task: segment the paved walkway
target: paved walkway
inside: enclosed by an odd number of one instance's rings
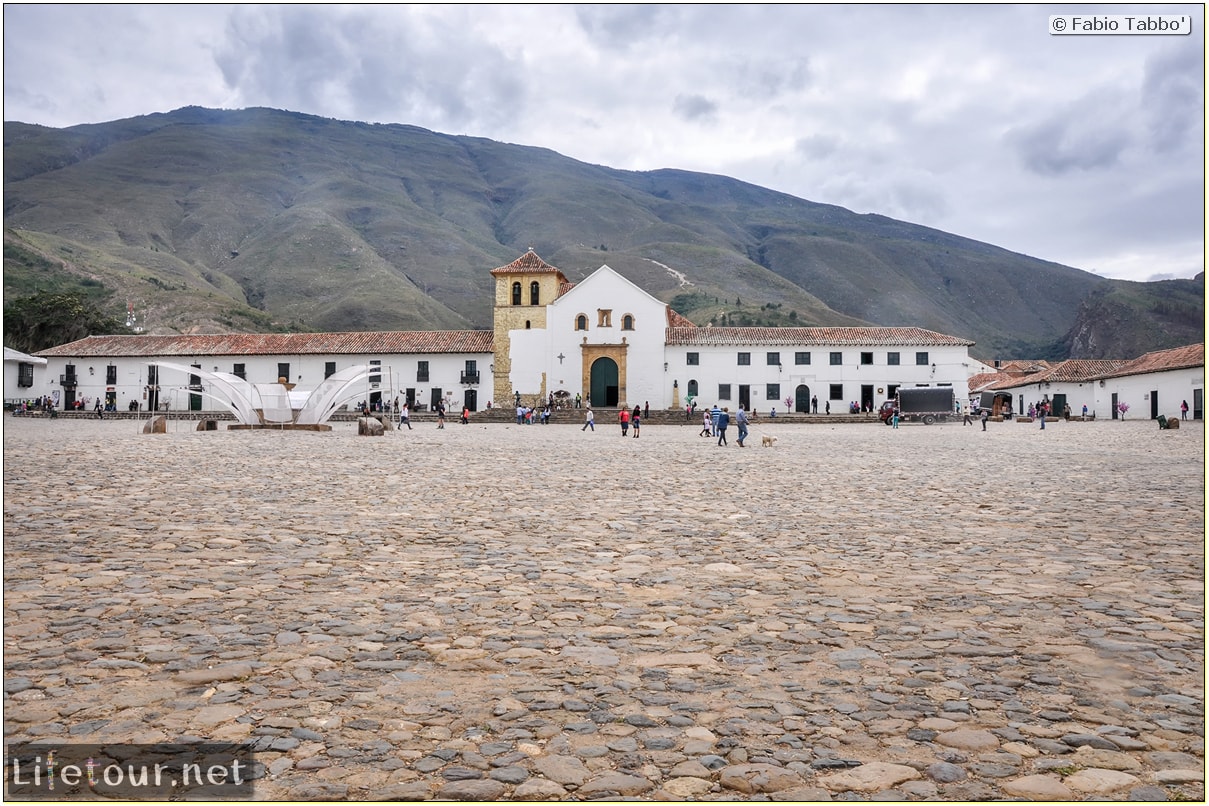
[[[142,435],[134,422],[4,418],[5,726],[7,741],[150,742],[195,738],[258,741],[267,770],[258,799],[586,800],[591,799],[1203,799],[1205,466],[1202,423],[1167,432],[1146,421],[973,426],[760,425],[746,449],[718,447],[695,426],[647,426],[636,441],[612,425],[433,425],[371,439],[340,422],[331,433],[200,432],[176,422],[165,435]]]

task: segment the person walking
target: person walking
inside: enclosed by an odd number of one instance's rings
[[[982,430],[985,432],[987,429],[987,424],[989,417],[989,409],[984,407],[981,411],[981,418]]]
[[[748,417],[742,404],[737,409],[735,420],[738,431],[737,443],[739,447],[745,447],[744,442],[748,434]]]
[[[718,422],[721,412],[716,403],[710,410],[711,420],[711,436],[717,436]]]
[[[633,432],[633,438],[639,438],[640,426],[642,415],[641,411],[638,406],[635,406],[631,419],[631,423]]]
[[[438,402],[437,412],[438,418],[438,429],[445,429],[445,417],[446,409],[444,399]]]
[[[461,420],[461,424],[469,424],[469,411],[468,406],[464,406],[462,411]]]
[[[712,424],[710,412],[707,410],[703,410],[702,429],[698,436],[712,437]]]
[[[101,402],[99,395],[94,406],[94,411],[98,419],[103,419],[103,410]]]
[[[619,412],[618,415],[621,428],[621,433],[623,437],[627,436],[628,432],[630,417],[630,413],[628,409],[623,407]]]
[[[581,430],[582,431],[590,429],[594,431],[594,415],[590,406],[589,406],[586,412],[586,416],[585,423]]]
[[[730,419],[727,407],[723,407],[719,413],[717,422],[718,446],[724,446],[728,444],[726,438],[726,430],[729,425]]]
[[[406,401],[404,401],[400,410],[400,415],[397,427],[397,431],[401,429],[405,423],[409,431],[413,428],[410,423],[409,412],[409,407]]]
[[[892,428],[896,430],[899,426],[900,414],[900,408],[896,405],[893,410],[892,415]]]
[[[812,413],[817,415],[818,411],[818,400],[817,395],[813,395],[811,401],[812,409]]]
[[[1189,408],[1189,406],[1185,398],[1182,402],[1180,407],[1181,415],[1181,420],[1187,420],[1187,415]]]

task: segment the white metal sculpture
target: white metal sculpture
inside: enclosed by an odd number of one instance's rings
[[[363,394],[372,369],[366,365],[349,367],[327,378],[307,396],[296,418],[287,388],[281,384],[253,384],[233,374],[207,371],[197,367],[156,360],[153,365],[199,377],[210,384],[210,391],[191,389],[191,394],[198,394],[213,400],[230,411],[241,424],[256,425],[265,423],[311,425],[324,423],[343,405]],[[374,367],[374,374],[381,373],[381,367]]]

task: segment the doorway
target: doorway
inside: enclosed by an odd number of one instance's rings
[[[795,390],[795,399],[794,412],[810,413],[810,391],[808,386],[804,385],[798,385]]]
[[[862,411],[874,411],[874,386],[861,384],[861,405]]]
[[[606,357],[600,357],[591,365],[590,386],[590,402],[592,406],[615,407],[619,404],[619,373],[618,364],[613,359]]]

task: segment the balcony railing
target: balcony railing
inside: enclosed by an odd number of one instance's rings
[[[474,372],[467,372],[463,371],[461,374],[461,384],[478,384],[480,381],[480,373],[476,371]]]

